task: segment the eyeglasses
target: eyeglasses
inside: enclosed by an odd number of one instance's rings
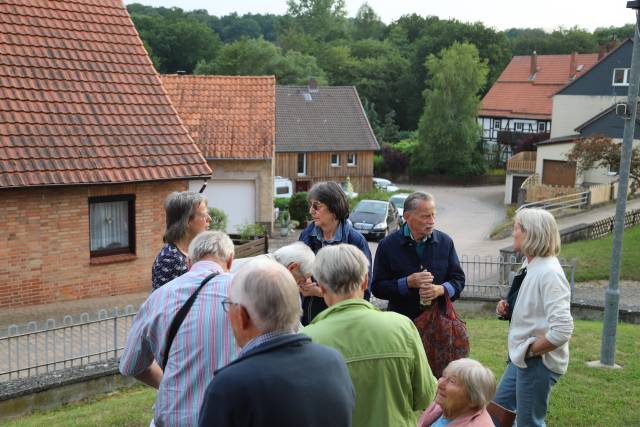
[[[309,204],[309,208],[315,211],[319,211],[325,205],[320,202],[313,202]]]
[[[240,304],[233,302],[228,299],[224,299],[221,303],[223,308],[224,313],[228,313],[230,304],[231,305],[240,305]]]

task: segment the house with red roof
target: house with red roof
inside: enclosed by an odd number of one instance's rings
[[[552,127],[553,94],[570,82],[574,80],[591,68],[598,60],[599,54],[581,54],[573,53],[569,55],[538,55],[534,52],[527,56],[514,56],[493,86],[482,99],[478,120],[482,128],[482,136],[485,148],[493,153],[503,162],[509,158],[516,143],[531,134],[550,134]],[[510,170],[507,163],[508,170],[504,203],[516,203],[517,191],[524,180],[534,172],[535,160],[531,161],[530,156],[522,152],[520,157],[510,162],[516,169]]]
[[[238,231],[238,227],[247,224],[259,223],[271,230],[273,219],[275,137],[275,78],[271,76],[246,76],[163,75],[161,81],[190,134],[215,174],[208,182],[204,192],[208,199],[209,207],[215,207],[223,210],[228,217],[227,232],[234,233]],[[189,187],[196,192],[201,187],[202,181],[190,181]]]
[[[161,246],[165,225],[163,202],[169,192],[187,190],[192,180],[201,180],[211,175],[211,170],[174,109],[121,0],[7,0],[0,2],[0,212],[0,307],[19,306],[151,290],[151,265]]]

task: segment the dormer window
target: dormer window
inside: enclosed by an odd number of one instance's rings
[[[613,86],[629,86],[629,80],[630,68],[615,68],[613,71],[613,83],[612,81]]]

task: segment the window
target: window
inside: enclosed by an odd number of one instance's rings
[[[357,162],[357,158],[356,153],[348,153],[347,156],[347,166],[356,166]]]
[[[494,120],[494,129],[501,129],[501,120]]]
[[[297,174],[300,175],[306,175],[306,153],[298,153],[297,162]]]
[[[520,123],[515,123],[515,130],[518,131],[522,131],[523,129],[523,123],[519,122]]]
[[[629,84],[629,69],[627,68],[615,68],[613,71],[613,83],[612,81],[613,86],[628,86]]]
[[[118,196],[94,197],[89,198],[90,250],[90,256],[101,256],[119,254],[135,253],[135,195],[120,195]]]
[[[538,125],[538,132],[545,132],[546,130],[546,123],[544,122],[539,122]]]
[[[340,164],[340,157],[338,153],[331,153],[331,166],[334,167],[338,167]]]
[[[609,176],[615,176],[619,174],[619,165],[609,165],[608,168],[608,172],[607,172]]]

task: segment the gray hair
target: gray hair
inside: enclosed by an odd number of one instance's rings
[[[485,408],[490,402],[495,395],[496,387],[496,379],[492,371],[484,366],[476,360],[467,358],[463,358],[450,362],[444,371],[447,377],[454,377],[462,383],[466,390],[471,405],[476,408]]]
[[[339,222],[345,221],[349,215],[349,204],[348,199],[344,191],[339,184],[333,181],[328,181],[326,182],[319,182],[313,185],[308,194],[308,200],[314,199],[326,205],[329,211],[334,214]]]
[[[276,250],[273,254],[273,258],[282,265],[286,267],[293,263],[299,264],[299,268],[302,275],[307,276],[311,276],[314,262],[315,256],[311,248],[302,242],[295,242]]]
[[[556,221],[552,214],[543,209],[532,208],[519,211],[516,216],[515,221],[521,228],[526,235],[521,245],[521,252],[526,255],[531,257],[542,256],[540,257],[555,256],[559,254],[561,245],[561,240]]]
[[[362,283],[368,271],[369,262],[367,258],[361,250],[355,246],[348,244],[339,244],[324,247],[317,254],[313,269],[313,274],[319,283],[335,294],[347,295],[357,290]]]
[[[190,244],[188,252],[191,259],[194,263],[199,261],[206,256],[212,256],[221,260],[227,260],[235,255],[235,249],[232,241],[226,233],[219,231],[206,231],[197,235]]]
[[[430,201],[435,202],[434,197],[430,193],[422,192],[417,191],[411,194],[405,199],[403,207],[405,212],[411,212],[415,210],[421,201],[429,202]]]
[[[166,230],[163,239],[165,243],[175,243],[186,235],[188,231],[188,224],[195,216],[197,209],[202,202],[207,203],[206,197],[203,194],[187,191],[181,192],[173,192],[167,196],[165,202]]]
[[[230,297],[233,302],[244,306],[256,327],[263,333],[281,330],[293,331],[297,329],[302,312],[298,287],[292,276],[286,268],[277,262],[263,258],[251,261],[234,276],[230,291]]]

